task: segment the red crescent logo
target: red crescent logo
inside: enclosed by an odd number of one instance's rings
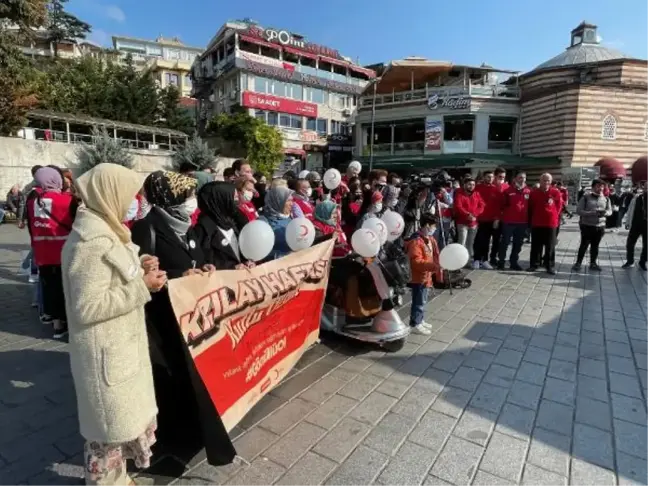
[[[303,238],[304,237],[308,234],[309,231],[307,226],[305,225],[300,225],[299,227],[302,231],[299,236]]]
[[[373,231],[369,230],[366,231],[369,233],[367,233],[370,238],[371,238],[370,243],[373,243],[376,239],[376,235]]]

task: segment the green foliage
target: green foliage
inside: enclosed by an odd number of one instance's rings
[[[47,0],[1,0],[0,5],[0,135],[11,135],[24,125],[26,112],[37,104],[36,90],[36,82],[38,75],[32,64],[21,52],[17,46],[22,40],[30,35],[30,30],[39,26],[45,21]],[[19,27],[18,31],[6,29],[10,25],[15,25]]]
[[[159,123],[168,128],[178,130],[190,135],[196,130],[195,121],[195,117],[185,108],[179,105],[181,94],[177,87],[171,85],[159,91]]]
[[[64,4],[70,0],[50,0],[47,8],[48,12],[47,19],[47,29],[49,40],[53,43],[55,57],[58,57],[58,43],[65,41],[75,41],[79,39],[84,39],[91,30],[91,26],[70,13],[65,11]]]
[[[213,167],[214,159],[214,151],[208,147],[207,143],[203,142],[196,134],[188,141],[186,145],[182,147],[173,154],[172,162],[173,170],[178,171],[184,166],[189,165],[193,166],[197,170],[203,170],[210,167]]]
[[[231,114],[221,114],[214,117],[208,122],[207,131],[221,141],[229,145],[228,149],[232,152],[237,153],[243,152],[245,157],[253,166],[257,170],[270,177],[284,158],[282,143],[282,137],[279,131],[272,127],[267,125],[264,121],[251,116],[245,111],[237,111]]]
[[[79,172],[83,173],[88,171],[97,165],[103,163],[111,163],[120,165],[129,168],[133,168],[133,157],[121,141],[113,138],[109,135],[105,127],[98,128],[93,128],[93,144],[84,144],[79,147],[76,152],[78,162]]]

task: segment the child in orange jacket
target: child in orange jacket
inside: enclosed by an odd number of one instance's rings
[[[424,309],[428,299],[429,288],[433,286],[434,279],[440,282],[442,278],[442,273],[439,263],[439,251],[437,243],[433,235],[436,231],[437,217],[427,213],[421,216],[420,222],[421,228],[406,243],[406,248],[409,257],[412,276],[410,286],[412,293],[410,324],[414,332],[425,335],[431,335],[431,325],[424,321]]]

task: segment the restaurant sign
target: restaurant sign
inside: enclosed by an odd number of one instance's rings
[[[317,117],[318,112],[318,108],[316,104],[312,103],[297,101],[290,99],[277,97],[270,95],[245,91],[243,95],[242,105],[246,107],[283,113],[313,117]]]
[[[445,108],[453,110],[470,108],[471,101],[470,97],[460,96],[451,96],[436,94],[431,94],[428,99],[428,109],[435,110],[439,108]]]
[[[301,73],[297,71],[254,61],[237,56],[236,61],[236,67],[242,70],[246,70],[258,75],[310,86],[342,93],[354,94],[358,95],[362,93],[363,88],[359,86],[335,81]]]
[[[305,52],[337,59],[342,58],[337,50],[307,42],[302,38],[284,30],[269,28],[265,29],[259,26],[250,26],[243,34],[258,38],[270,42],[293,48]]]

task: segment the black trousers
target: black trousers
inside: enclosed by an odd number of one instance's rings
[[[501,235],[501,230],[499,225],[497,229],[493,227],[493,222],[478,222],[478,227],[473,246],[474,260],[477,261],[488,261],[495,262],[497,258],[497,254],[499,247],[499,242]]]
[[[590,248],[590,265],[596,264],[598,257],[600,243],[605,233],[605,228],[603,227],[580,225],[581,237],[580,245],[578,250],[577,259],[577,264],[582,264],[587,249]]]
[[[54,319],[66,321],[66,316],[65,301],[62,280],[62,273],[60,265],[45,265],[39,267],[39,278],[43,294],[43,312]]]
[[[647,263],[647,239],[648,241],[647,230],[648,226],[646,224],[640,225],[636,225],[631,226],[626,243],[626,261],[634,264],[635,245],[640,237],[642,241],[642,248],[640,258],[641,263]]]
[[[555,263],[555,250],[557,235],[557,228],[536,227],[531,229],[531,246],[530,257],[531,267],[538,267],[542,257],[542,263],[545,268],[552,268]]]

